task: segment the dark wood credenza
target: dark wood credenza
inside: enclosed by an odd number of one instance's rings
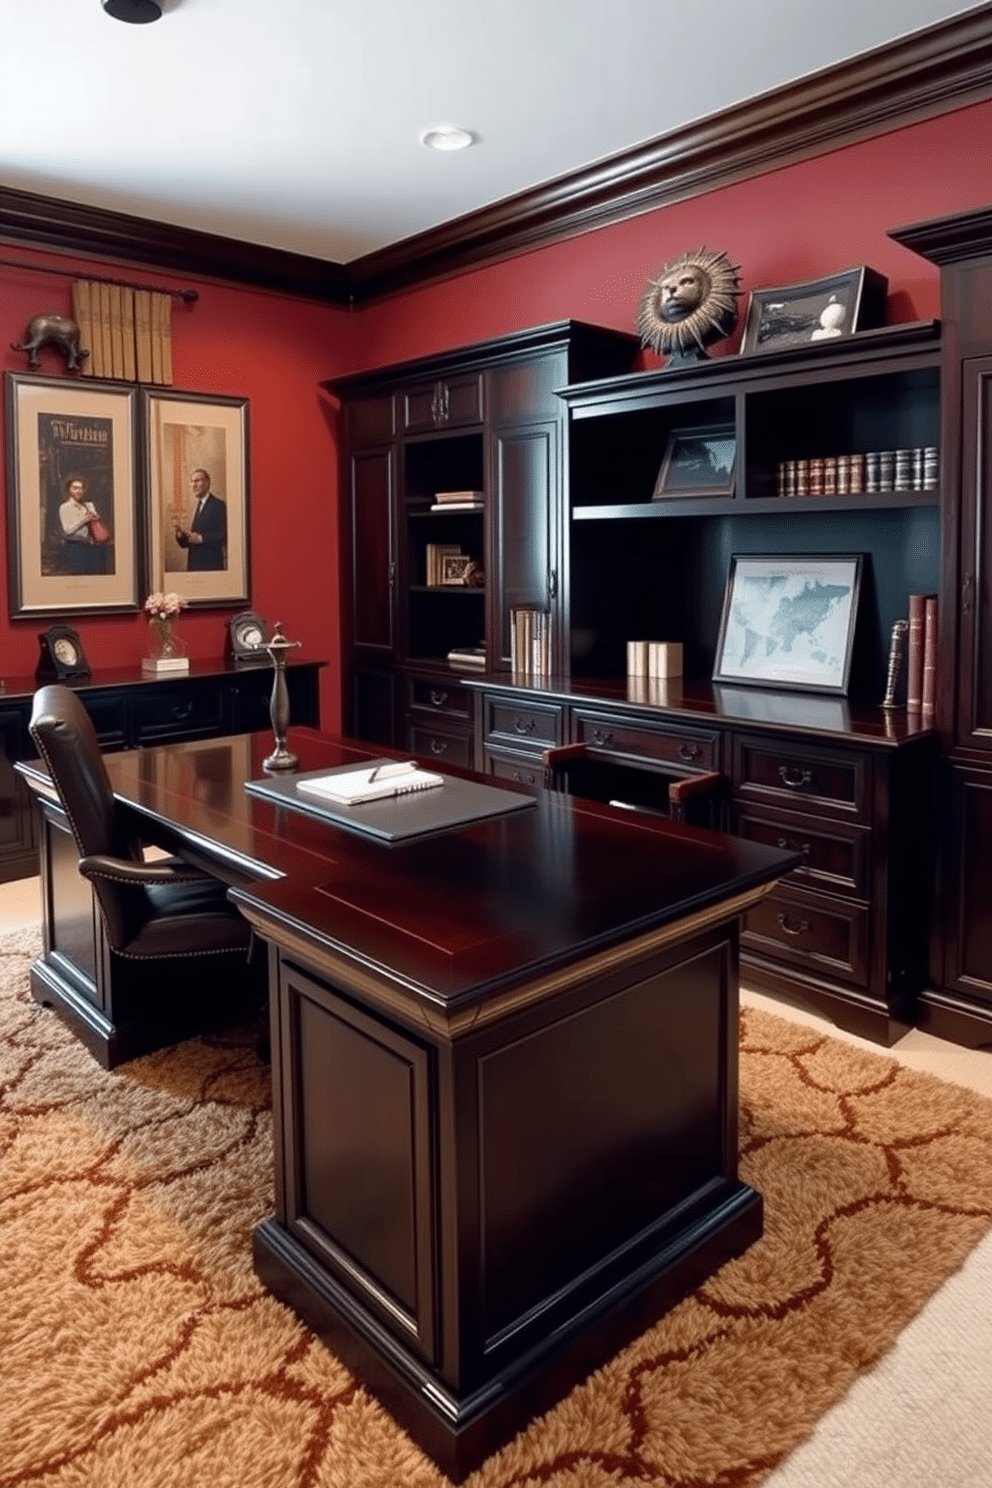
[[[267,727],[273,673],[271,667],[257,665],[237,667],[220,662],[193,661],[188,674],[164,678],[145,678],[138,667],[99,670],[88,678],[67,684],[79,695],[94,722],[103,750],[110,751],[253,731]],[[35,815],[29,791],[13,769],[16,762],[36,756],[28,730],[33,694],[39,684],[34,677],[13,677],[0,682],[0,883],[38,873],[38,844]],[[288,662],[286,676],[293,722],[313,726],[319,725],[319,672],[324,662],[303,659]]]

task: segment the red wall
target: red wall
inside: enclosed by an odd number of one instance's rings
[[[91,273],[165,287],[197,287],[201,297],[192,305],[174,301],[172,339],[174,388],[246,396],[250,401],[251,605],[270,621],[281,619],[287,636],[303,643],[300,653],[330,662],[322,675],[322,719],[327,728],[340,728],[337,449],[333,406],[318,390],[318,381],[346,370],[354,361],[355,320],[349,311],[232,287],[181,280],[149,270],[71,260],[0,244],[0,368],[26,372],[27,356],[9,349],[10,341],[19,341],[32,314],[48,308],[70,313],[70,280]],[[138,663],[148,648],[147,626],[141,614],[72,617],[92,668]],[[38,658],[37,635],[50,619],[10,620],[6,565],[0,579],[0,677],[31,676]],[[191,657],[205,659],[223,655],[229,609],[186,612],[181,629]],[[41,374],[65,378],[65,363],[55,350],[42,351]],[[11,259],[67,270],[56,276],[7,267]],[[0,526],[6,535],[7,500],[0,502]]]
[[[666,261],[700,245],[725,251],[741,266],[742,316],[748,289],[798,282],[864,262],[889,276],[889,320],[902,321],[939,315],[938,271],[886,237],[888,228],[986,204],[992,199],[992,101],[859,144],[469,273],[350,312],[233,287],[199,284],[200,298],[191,308],[177,305],[173,319],[173,371],[175,388],[248,396],[250,400],[252,606],[304,644],[304,653],[330,662],[322,678],[322,716],[326,728],[340,727],[339,520],[336,423],[333,408],[318,392],[318,381],[349,369],[392,362],[561,318],[583,319],[632,331],[646,283]],[[0,266],[0,367],[24,372],[27,358],[6,348],[39,309],[69,309],[69,281],[88,272],[161,285],[189,283],[140,269],[125,270],[0,246],[0,260],[20,259],[66,269],[60,278]],[[93,667],[136,663],[147,649],[144,619],[131,615],[75,620]],[[5,570],[0,581],[0,676],[32,674],[37,657],[37,633],[48,620],[10,621]],[[227,610],[188,613],[182,627],[192,657],[221,656]],[[64,376],[64,363],[48,351],[41,371]],[[714,347],[713,355],[733,354],[737,338]],[[6,532],[6,501],[1,502],[0,525]]]
[[[649,281],[667,261],[700,246],[725,251],[741,269],[741,320],[750,289],[800,282],[863,263],[889,276],[889,321],[924,319],[939,315],[938,271],[885,236],[888,229],[992,202],[992,105],[991,101],[684,201],[360,310],[357,349],[362,368],[404,359],[557,319],[574,318],[634,331],[639,303]],[[712,355],[735,353],[739,337],[713,348]]]

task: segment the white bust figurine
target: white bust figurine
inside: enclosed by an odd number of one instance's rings
[[[846,318],[846,308],[832,296],[830,301],[821,313],[819,319],[819,326],[811,333],[811,340],[815,341],[838,336],[842,333],[841,328]]]

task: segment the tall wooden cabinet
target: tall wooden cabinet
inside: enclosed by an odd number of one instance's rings
[[[944,492],[943,553],[940,599],[938,716],[943,748],[937,902],[931,956],[931,984],[920,997],[918,1021],[934,1033],[974,1046],[992,1044],[992,643],[992,209],[987,208],[895,230],[892,237],[941,267]]]
[[[635,372],[633,338],[565,322],[430,360],[324,384],[344,405],[351,731],[540,790],[546,786],[541,753],[547,745],[582,744],[633,805],[666,802],[665,776],[719,770],[726,776],[729,825],[734,834],[800,851],[804,861],[742,924],[741,953],[751,981],[800,998],[856,1032],[889,1044],[910,1025],[927,974],[933,768],[938,738],[930,722],[881,709],[892,625],[907,614],[908,595],[938,588],[942,493],[922,477],[923,451],[941,445],[941,328],[933,321],[893,326],[827,342]],[[711,681],[729,563],[732,554],[852,554],[865,555],[850,694],[844,698],[719,686]],[[896,450],[920,452],[886,488],[785,494],[784,462],[826,462]],[[733,475],[716,491],[655,494],[672,437],[717,428],[734,449]],[[541,606],[552,620],[552,675],[535,681],[510,673],[510,614],[518,606]],[[627,685],[625,643],[633,638],[681,642],[685,676],[671,688]],[[483,563],[486,586],[475,591],[429,583],[428,544],[450,543]],[[477,509],[433,511],[438,490],[480,491]],[[460,674],[445,662],[450,647],[482,645],[480,669]]]
[[[519,605],[539,606],[551,614],[556,666],[560,664],[568,631],[563,489],[565,410],[555,390],[568,382],[617,373],[631,366],[639,345],[633,336],[565,320],[443,354],[323,383],[343,403],[348,560],[346,605],[348,676],[345,709],[347,729],[360,737],[412,747],[464,763],[472,753],[471,698],[447,655],[452,649],[481,647],[486,670],[507,667],[510,659],[510,610]],[[482,569],[485,583],[468,585],[438,583],[428,550],[455,549]],[[478,493],[475,506],[434,511],[438,492]]]

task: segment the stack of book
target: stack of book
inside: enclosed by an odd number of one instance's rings
[[[531,677],[548,677],[551,673],[551,617],[547,610],[534,606],[525,606],[511,610],[511,669],[517,675]]]
[[[434,492],[434,500],[430,510],[434,512],[440,512],[482,510],[484,505],[484,493],[479,490],[457,490]]]
[[[486,653],[484,645],[479,645],[474,647],[460,646],[452,647],[447,654],[447,660],[452,666],[478,670],[485,670],[486,662]]]
[[[937,596],[932,594],[910,594],[908,600],[907,693],[906,704],[908,712],[932,713],[935,707],[936,696],[937,624]]]

